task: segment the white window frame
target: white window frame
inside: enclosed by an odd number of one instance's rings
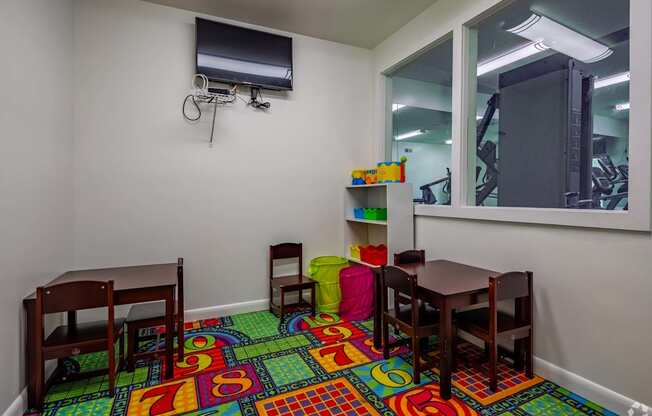
[[[451,172],[452,178],[451,206],[415,205],[415,215],[497,221],[642,231],[650,231],[650,208],[652,145],[652,31],[652,0],[630,0],[630,67],[631,79],[630,98],[631,106],[629,122],[629,211],[613,211],[543,208],[495,207],[480,207],[469,204],[475,192],[475,177],[468,172],[470,157],[475,157],[475,148],[469,145],[469,132],[475,129],[475,110],[469,118],[469,104],[476,93],[476,77],[471,64],[474,59],[468,51],[475,48],[472,36],[468,36],[470,26],[513,2],[515,0],[487,0],[468,3],[467,7],[444,25],[438,24],[438,28],[424,41],[424,46],[415,51],[408,51],[383,70],[377,80],[376,86],[378,92],[377,111],[382,110],[382,125],[386,128],[376,147],[377,154],[384,158],[387,139],[387,128],[391,126],[391,92],[387,87],[386,75],[424,51],[453,34],[453,79]]]

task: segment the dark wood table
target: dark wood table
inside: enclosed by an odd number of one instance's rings
[[[417,276],[419,298],[425,300],[438,308],[440,312],[440,395],[447,400],[451,398],[453,323],[453,310],[463,308],[478,303],[477,298],[479,294],[488,292],[488,283],[489,277],[499,275],[494,271],[445,260],[435,260],[420,264],[400,266],[409,273]],[[381,323],[382,315],[381,307],[377,300],[374,315],[374,344],[377,349],[381,347],[382,327]],[[376,299],[380,298],[380,279],[376,278]]]
[[[173,348],[174,326],[173,317],[174,313],[175,291],[177,283],[177,263],[162,264],[70,271],[65,273],[50,282],[45,286],[75,281],[114,281],[114,305],[133,304],[154,301],[165,301],[166,318],[165,316],[166,328],[165,341],[166,349],[165,364],[166,368],[165,378],[173,378]],[[25,368],[28,393],[28,404],[31,409],[36,406],[35,390],[37,383],[41,383],[45,376],[42,372],[43,368],[39,365],[38,352],[34,341],[36,329],[42,328],[42,316],[36,316],[35,309],[35,293],[23,299],[26,316],[26,364]],[[77,321],[76,311],[70,311],[68,315],[68,325],[75,325]],[[178,313],[178,325],[183,328],[183,313]]]

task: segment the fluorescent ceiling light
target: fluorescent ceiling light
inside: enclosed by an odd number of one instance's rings
[[[535,42],[541,42],[550,48],[581,61],[585,63],[592,63],[597,62],[611,55],[614,52],[608,47],[586,36],[556,22],[544,16],[532,14],[526,21],[508,31]]]
[[[477,76],[481,76],[488,73],[526,58],[537,54],[549,49],[547,46],[540,42],[534,42],[524,46],[492,59],[479,63],[477,69]]]
[[[452,145],[452,140],[447,140],[446,139],[445,144],[450,145]]]
[[[400,109],[405,107],[405,105],[401,104],[393,104],[392,107],[392,111],[394,112],[400,110]]]
[[[623,72],[625,73],[616,74],[596,79],[594,83],[594,89],[598,89],[606,87],[613,85],[624,83],[630,81],[630,72]]]
[[[421,135],[426,133],[426,130],[422,129],[420,130],[416,130],[412,131],[396,136],[395,139],[397,141],[404,140],[413,137]]]
[[[623,111],[630,110],[630,104],[629,102],[627,103],[618,104],[615,106],[615,110],[618,111]]]

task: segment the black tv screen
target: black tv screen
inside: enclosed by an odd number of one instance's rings
[[[292,90],[293,80],[292,47],[292,38],[263,32],[203,19],[196,17],[196,67],[197,73],[203,74],[213,81],[234,84],[241,84],[276,90]]]

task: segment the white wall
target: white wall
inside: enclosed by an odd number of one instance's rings
[[[132,0],[91,0],[75,2],[74,62],[76,71],[74,144],[75,184],[74,267],[88,267],[173,261],[180,255],[186,258],[186,308],[196,308],[267,298],[267,245],[283,241],[303,241],[305,264],[313,256],[342,253],[344,184],[350,179],[350,169],[371,164],[371,51],[293,34],[295,90],[286,95],[266,94],[273,105],[268,114],[248,108],[241,101],[218,110],[214,148],[208,148],[209,116],[195,126],[182,120],[181,101],[188,92],[194,68],[194,13]]]
[[[535,354],[541,358],[608,388],[642,402],[652,403],[652,333],[651,329],[652,281],[650,274],[652,266],[652,239],[650,233],[640,233],[472,220],[416,217],[416,246],[427,250],[427,258],[448,258],[498,270],[533,269],[535,278],[536,336]],[[496,4],[497,0],[440,0],[375,49],[376,75],[412,51],[416,51],[449,31],[451,22],[462,22],[471,9],[481,9]],[[374,103],[376,152],[381,152],[384,138],[384,122],[382,110],[385,100],[382,90],[378,90]],[[381,88],[384,81],[377,75],[375,84]]]
[[[50,280],[70,266],[72,251],[72,188],[71,183],[72,133],[72,3],[68,0],[3,0],[0,4],[0,50],[2,54],[0,69],[0,144],[0,263],[2,267],[0,280],[0,414],[9,406],[22,389],[24,381],[24,351],[22,299],[38,285]]]

